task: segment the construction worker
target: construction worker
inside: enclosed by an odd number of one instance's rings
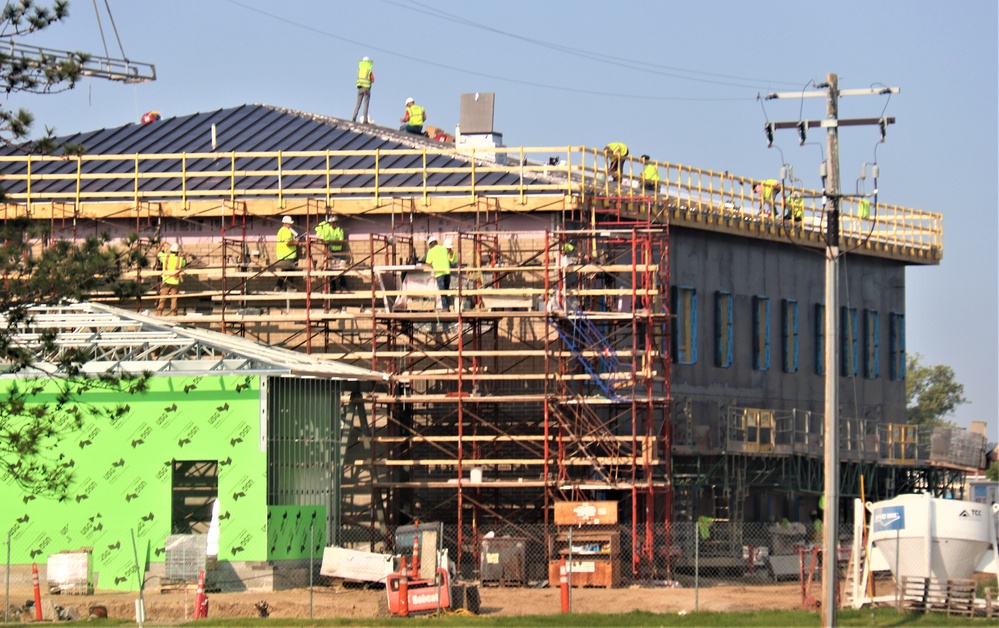
[[[811,522],[811,530],[813,542],[820,545],[823,541],[824,529],[823,519],[818,510],[812,510],[810,514]]]
[[[443,244],[448,253],[448,260],[451,267],[454,268],[458,265],[456,252],[453,249],[453,240],[450,238],[445,238],[444,242]]]
[[[804,213],[804,200],[800,191],[794,191],[791,195],[789,203],[785,211],[784,220],[793,219],[794,222],[802,222]]]
[[[428,237],[428,250],[424,262],[424,264],[432,268],[436,282],[438,290],[445,291],[450,290],[450,281],[451,265],[449,259],[448,249],[440,244],[435,236]],[[451,295],[441,294],[441,306],[444,311],[450,311],[451,301]]]
[[[645,190],[652,191],[658,191],[660,180],[661,180],[657,164],[650,161],[650,156],[644,153],[641,157],[644,166],[642,174],[643,186]]]
[[[762,215],[767,216],[776,215],[775,207],[776,197],[782,190],[782,186],[779,181],[772,179],[768,179],[754,185],[754,192],[760,195],[761,201],[760,210]],[[769,211],[766,210],[769,205]]]
[[[423,125],[427,118],[425,109],[415,104],[414,98],[407,98],[406,103],[406,110],[404,115],[400,120],[403,124],[399,130],[412,134],[423,135]]]
[[[618,142],[611,142],[604,149],[604,154],[609,160],[608,168],[609,168],[611,177],[616,181],[620,178],[623,159],[629,155],[629,150],[626,144]]]
[[[342,266],[346,253],[345,248],[346,238],[345,233],[336,215],[327,215],[315,228],[316,236],[322,240],[326,246],[326,258],[323,265],[324,269],[329,270],[335,261],[336,266]],[[332,279],[332,286],[335,291],[341,291],[345,289],[345,277],[341,275]]]
[[[371,87],[375,79],[372,71],[373,65],[373,61],[366,56],[359,62],[357,76],[357,98],[354,111],[352,117],[352,122],[355,122],[362,103],[364,103],[363,115],[361,121],[363,123],[369,123],[368,113],[370,101],[370,93]]]
[[[871,204],[869,199],[864,198],[859,201],[859,214],[860,218],[866,219],[870,218],[871,212]]]
[[[181,270],[186,266],[186,262],[179,252],[180,248],[178,243],[169,244],[165,242],[157,255],[161,270],[161,280],[159,292],[160,297],[156,309],[156,315],[161,316],[168,298],[172,301],[168,315],[177,316],[179,287]]]
[[[297,269],[297,265],[299,253],[298,240],[300,234],[293,228],[294,222],[291,216],[283,216],[282,224],[277,233],[276,252],[276,265],[277,278],[275,290],[280,291],[296,288],[292,279],[284,276],[285,272]]]

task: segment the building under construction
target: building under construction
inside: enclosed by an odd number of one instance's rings
[[[824,376],[830,368],[841,374],[841,494],[879,499],[910,490],[958,491],[966,468],[978,466],[982,446],[958,436],[931,458],[928,436],[905,424],[905,271],[908,266],[938,264],[942,257],[942,217],[884,203],[870,209],[845,200],[841,218],[842,247],[849,252],[841,265],[840,364],[824,364],[823,291],[825,213],[817,192],[806,190],[802,214],[784,216],[791,184],[768,207],[754,191],[754,179],[659,161],[660,182],[644,181],[641,161],[625,159],[617,172],[598,147],[504,148],[501,136],[470,112],[454,144],[321,116],[255,104],[63,137],[86,148],[84,156],[44,157],[7,153],[0,158],[0,182],[8,191],[4,217],[48,221],[55,239],[138,232],[143,242],[178,242],[187,260],[176,324],[205,328],[388,374],[387,384],[357,385],[343,393],[345,423],[337,455],[306,464],[334,467],[331,503],[342,505],[330,543],[381,545],[387,529],[422,519],[454,524],[458,561],[474,561],[482,533],[499,528],[532,535],[551,524],[556,501],[612,500],[628,533],[620,551],[630,558],[629,578],[670,568],[675,524],[703,517],[732,522],[802,521],[817,505],[822,486]],[[422,265],[430,236],[453,241],[451,289],[439,292],[433,273]],[[275,254],[275,233],[286,215],[303,236],[298,268],[281,272]],[[347,232],[342,250],[314,237],[315,225],[333,213]],[[139,272],[149,292],[118,307],[154,311],[158,271]],[[450,312],[439,308],[442,295],[455,303]],[[292,289],[275,291],[279,275]]]

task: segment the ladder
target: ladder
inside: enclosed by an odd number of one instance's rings
[[[618,374],[630,376],[631,366],[622,363],[613,346],[595,324],[586,315],[578,304],[565,316],[549,315],[548,320],[579,364],[608,399],[616,401],[627,401],[618,394],[616,385]],[[584,356],[584,351],[593,351],[596,355],[595,359]]]

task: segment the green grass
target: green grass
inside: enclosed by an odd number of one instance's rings
[[[637,612],[609,615],[601,614],[537,615],[529,616],[418,616],[409,618],[292,620],[288,619],[210,619],[182,624],[188,626],[384,626],[398,627],[408,625],[416,627],[428,624],[435,626],[462,626],[557,627],[562,626],[611,627],[650,626],[761,627],[790,627],[819,626],[822,618],[818,612],[794,611],[773,611],[712,613],[660,614]],[[883,608],[875,610],[840,610],[837,614],[838,626],[960,626],[995,625],[995,621],[978,618],[972,620],[935,613],[925,614],[897,613],[892,609]]]

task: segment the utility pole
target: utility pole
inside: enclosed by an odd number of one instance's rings
[[[807,128],[822,127],[827,128],[827,157],[823,178],[826,219],[825,309],[824,316],[825,338],[824,472],[824,491],[822,583],[822,625],[826,628],[833,628],[836,624],[839,494],[839,374],[838,317],[839,311],[840,201],[843,197],[840,190],[839,145],[838,130],[839,126],[880,125],[883,139],[886,126],[894,123],[894,118],[838,120],[838,100],[842,96],[891,94],[900,92],[899,88],[882,88],[839,90],[837,73],[828,73],[826,82],[815,86],[824,91],[777,93],[768,94],[765,99],[814,97],[825,95],[827,99],[826,119],[821,121],[805,121],[768,123],[765,130],[768,138],[772,138],[774,129],[797,128],[803,144]]]

